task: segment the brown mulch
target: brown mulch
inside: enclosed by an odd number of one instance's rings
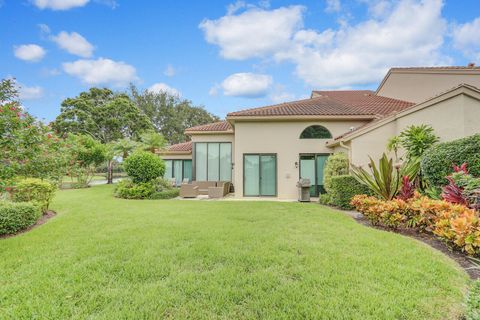
[[[0,235],[0,239],[10,238],[27,232],[45,223],[50,219],[56,216],[56,212],[52,211],[48,211],[40,217],[35,224],[31,225],[31,226],[16,233],[12,234]]]
[[[363,215],[360,214],[354,217],[357,222],[369,227],[389,232],[398,233],[419,240],[435,249],[439,250],[450,258],[457,262],[465,271],[470,277],[470,278],[475,280],[480,278],[480,268],[476,267],[474,263],[469,259],[469,256],[462,252],[449,246],[445,242],[440,240],[432,234],[422,233],[412,229],[407,229],[403,228],[394,230],[387,228],[379,226],[375,226],[370,223]]]

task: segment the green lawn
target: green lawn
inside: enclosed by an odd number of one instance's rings
[[[272,202],[220,202],[167,200],[149,201],[123,200],[112,198],[112,186],[99,186],[87,189],[60,191],[52,207],[60,214],[44,225],[17,237],[0,240],[0,319],[157,319],[161,318],[180,319],[314,319],[455,319],[462,311],[463,295],[469,280],[463,271],[442,254],[412,239],[362,226],[343,214],[312,204]]]

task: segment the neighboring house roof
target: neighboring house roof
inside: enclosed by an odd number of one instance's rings
[[[375,95],[374,91],[366,90],[345,90],[341,91],[314,91],[316,97],[257,108],[228,113],[227,118],[244,117],[298,116],[369,116],[373,118],[402,110],[414,104],[413,103],[405,101]]]
[[[189,142],[185,142],[168,146],[166,149],[162,150],[157,150],[157,154],[165,155],[168,154],[190,154],[192,151],[192,141],[187,141]]]
[[[197,126],[186,129],[185,132],[186,134],[193,133],[224,133],[233,132],[233,129],[231,125],[226,121],[220,121],[222,122],[218,122],[202,125]]]
[[[186,142],[177,144],[171,145],[167,148],[167,151],[173,152],[182,151],[192,151],[192,142],[190,141]]]
[[[362,135],[376,128],[384,125],[401,117],[433,105],[439,102],[452,98],[454,96],[461,94],[467,94],[480,100],[480,89],[469,84],[460,84],[450,89],[440,93],[433,97],[425,101],[411,106],[403,110],[391,114],[367,123],[366,124],[345,133],[334,138],[333,142],[327,142],[327,146],[331,147],[337,145],[341,141],[348,141],[355,137]]]

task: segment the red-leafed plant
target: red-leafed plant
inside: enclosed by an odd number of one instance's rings
[[[458,186],[455,182],[453,178],[449,176],[445,178],[449,181],[449,184],[443,187],[442,190],[442,198],[446,201],[451,203],[460,204],[467,206],[468,204],[467,200],[463,193],[463,188]]]
[[[403,176],[402,181],[402,185],[397,196],[400,199],[406,201],[414,196],[415,189],[413,184],[412,182],[408,176]]]
[[[463,173],[468,174],[467,162],[466,164],[466,162],[464,163],[460,166],[458,166],[454,164],[453,167],[454,172],[465,172]]]

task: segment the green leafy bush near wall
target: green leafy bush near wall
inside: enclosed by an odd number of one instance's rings
[[[472,136],[448,142],[440,143],[432,147],[425,152],[421,160],[421,168],[425,178],[431,186],[441,186],[447,184],[445,177],[451,174],[453,165],[460,165],[463,163],[467,163],[469,173],[475,176],[480,176],[480,133]]]
[[[480,281],[478,280],[473,283],[467,296],[466,307],[466,320],[476,320],[480,319]]]
[[[339,152],[341,153],[336,153],[328,157],[325,164],[324,171],[324,187],[327,192],[331,192],[331,180],[333,176],[348,175],[349,173],[349,162],[348,155],[345,153]]]
[[[343,209],[351,209],[353,208],[350,202],[353,196],[361,194],[370,194],[369,189],[365,186],[359,183],[353,176],[347,175],[343,175],[339,176],[335,176],[331,178],[331,190],[328,194],[322,195],[320,199],[320,203],[325,204],[336,206]]]
[[[35,178],[26,178],[17,183],[12,194],[12,200],[15,202],[32,202],[38,205],[43,213],[47,212],[49,205],[55,194],[56,188],[53,184],[47,181]]]
[[[32,203],[24,202],[17,203],[5,201],[0,201],[0,235],[13,234],[26,228],[34,224],[38,220],[41,215],[41,211],[38,206]]]
[[[143,183],[151,181],[155,179],[163,176],[165,171],[165,166],[164,162],[160,157],[149,152],[141,151],[142,152],[137,152],[131,155],[126,159],[124,164],[125,170],[135,183]]]

